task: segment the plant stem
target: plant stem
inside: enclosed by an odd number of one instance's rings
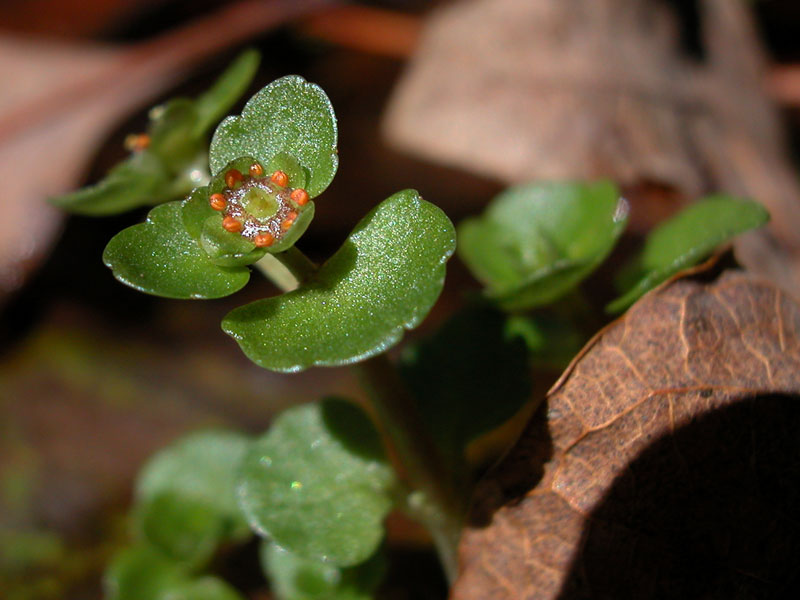
[[[412,491],[404,500],[406,510],[430,531],[447,577],[452,584],[457,573],[457,546],[461,528],[464,505],[455,488],[438,450],[423,424],[415,402],[395,368],[384,353],[353,365],[368,396],[379,428],[387,442],[390,457],[399,477],[404,478]],[[263,274],[284,291],[294,290],[301,283],[311,278],[319,268],[297,248],[293,247],[285,252],[273,255],[268,254],[255,264]]]
[[[318,267],[299,250],[294,246],[286,251],[278,254],[267,254],[259,261],[255,265],[265,276],[284,292],[288,292],[297,288],[299,284],[307,280],[316,273]]]
[[[406,477],[410,486],[416,493],[412,493],[407,504],[408,510],[430,531],[447,576],[452,583],[457,573],[457,559],[456,550],[461,527],[463,504],[450,483],[452,479],[444,467],[437,448],[423,425],[414,400],[408,392],[396,369],[385,353],[353,365],[369,397],[379,426],[388,442],[398,475]]]

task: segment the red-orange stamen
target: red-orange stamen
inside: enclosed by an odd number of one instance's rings
[[[264,233],[262,234],[256,235],[253,241],[256,247],[267,247],[272,245],[274,241],[274,236],[269,233]]]
[[[290,199],[300,206],[305,205],[310,199],[308,194],[305,189],[300,188],[296,188],[290,195]]]
[[[241,231],[243,227],[242,223],[236,220],[235,218],[228,216],[223,219],[222,224],[223,228],[227,231],[233,233],[237,233]]]
[[[264,170],[262,166],[257,163],[253,163],[249,168],[249,172],[252,177],[260,177],[264,174]]]
[[[286,173],[280,170],[278,170],[273,173],[271,177],[271,181],[282,187],[286,187],[289,181]]]
[[[227,202],[224,195],[220,193],[215,193],[210,196],[209,201],[210,205],[214,210],[221,211],[225,209],[227,205]]]
[[[133,152],[143,151],[149,147],[151,139],[149,135],[142,133],[144,134],[131,134],[126,136],[124,144],[126,149]]]
[[[243,177],[241,172],[236,169],[231,169],[226,172],[224,179],[227,187],[230,188],[234,188],[237,184],[241,182]]]

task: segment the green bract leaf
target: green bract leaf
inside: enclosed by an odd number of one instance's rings
[[[226,519],[215,507],[202,500],[196,500],[189,495],[167,492],[158,495],[142,503],[137,509],[136,514],[139,533],[143,538],[168,557],[191,568],[201,567],[206,564],[213,554],[220,540],[225,534]]]
[[[523,309],[550,303],[574,288],[602,262],[612,249],[627,222],[627,203],[619,197],[617,190],[609,181],[589,184],[571,183],[530,184],[509,189],[497,197],[482,217],[465,220],[459,227],[459,254],[477,278],[487,286],[487,294],[507,309]]]
[[[104,250],[103,261],[111,269],[118,280],[140,291],[169,298],[200,299],[217,298],[229,295],[242,288],[249,280],[249,271],[246,267],[231,268],[221,267],[213,263],[197,242],[186,232],[181,215],[181,202],[173,202],[156,207],[150,212],[145,223],[132,226],[115,235]]]
[[[443,286],[446,261],[455,249],[455,233],[452,224],[437,207],[421,199],[415,191],[407,190],[393,195],[370,212],[357,226],[343,245],[312,279],[293,292],[259,301],[234,310],[223,319],[223,329],[236,339],[249,358],[263,367],[278,371],[296,371],[315,365],[340,365],[359,361],[384,351],[399,341],[405,330],[415,327],[433,306]]]
[[[207,431],[190,434],[156,454],[142,469],[136,487],[137,501],[143,504],[154,501],[167,493],[172,495],[177,504],[182,498],[194,504],[202,504],[214,511],[223,522],[222,537],[235,539],[245,536],[249,531],[246,521],[239,508],[236,497],[236,473],[252,442],[246,437],[238,433],[221,431]]]
[[[320,403],[293,408],[282,414],[264,436],[256,441],[243,464],[239,489],[240,504],[252,528],[292,552],[306,558],[325,561],[337,566],[351,566],[362,562],[374,553],[383,536],[382,522],[392,505],[390,489],[393,484],[393,473],[383,454],[378,437],[371,423],[360,409],[344,401],[328,400]]]
[[[329,100],[321,89],[298,76],[286,76],[271,83],[250,99],[239,117],[228,117],[218,127],[212,139],[210,150],[210,163],[213,174],[219,173],[227,163],[243,155],[253,156],[267,166],[278,153],[289,153],[310,173],[306,189],[311,197],[318,195],[328,186],[337,169],[338,157],[336,152],[337,136],[336,120]]]
[[[77,214],[96,216],[115,214],[146,204],[155,204],[166,199],[165,189],[169,184],[169,174],[157,157],[147,151],[135,154],[113,168],[106,177],[96,184],[49,200],[55,205]]]
[[[179,173],[184,166],[194,161],[198,155],[202,152],[205,142],[202,137],[193,135],[198,119],[195,102],[186,98],[177,98],[151,110],[152,119],[150,130],[150,144],[147,152],[156,155],[171,173]]]
[[[461,461],[466,444],[478,436],[498,426],[513,416],[530,396],[531,384],[525,344],[519,339],[509,339],[505,334],[506,316],[490,308],[474,308],[457,315],[449,321],[433,336],[404,354],[401,372],[418,401],[421,413],[437,441],[448,456],[457,461]]]
[[[225,114],[239,99],[244,94],[257,71],[261,57],[256,50],[247,50],[239,55],[217,80],[212,87],[196,99],[196,110],[198,117],[194,132],[195,137],[203,136],[211,127],[217,124]]]
[[[723,196],[713,196],[690,206],[656,228],[648,235],[642,254],[626,267],[626,277],[632,284],[626,292],[607,306],[608,312],[618,312],[624,310],[647,292],[680,271],[693,265],[711,254],[716,247],[741,233],[761,226],[769,220],[769,213],[759,203]]]
[[[173,562],[150,547],[144,546],[137,546],[122,551],[115,556],[106,572],[104,580],[105,596],[108,600],[161,600],[171,588],[181,585],[188,579],[186,573]]]
[[[271,590],[278,600],[370,600],[383,577],[385,570],[385,563],[382,554],[378,553],[367,561],[355,567],[341,568],[322,562],[304,558],[292,553],[269,540],[263,540],[260,552],[262,567],[270,582]]]

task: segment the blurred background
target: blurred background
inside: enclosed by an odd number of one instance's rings
[[[361,396],[347,369],[314,369],[299,375],[277,375],[253,366],[218,328],[222,316],[233,307],[276,292],[268,283],[255,280],[236,296],[215,301],[185,302],[148,297],[118,284],[100,260],[104,245],[116,232],[143,219],[146,209],[111,218],[70,217],[47,205],[46,198],[95,181],[126,155],[123,140],[146,125],[148,108],[172,96],[201,93],[243,48],[256,47],[263,62],[248,96],[282,74],[297,73],[325,88],[339,117],[341,169],[318,203],[316,219],[299,246],[318,261],[331,254],[367,209],[399,189],[414,187],[456,221],[475,213],[508,184],[539,179],[614,179],[632,203],[631,228],[617,252],[623,254],[655,223],[702,195],[723,190],[761,200],[774,216],[769,229],[746,236],[737,245],[738,260],[800,297],[800,189],[797,178],[800,147],[800,4],[795,0],[392,0],[347,3],[330,0],[0,0],[0,366],[0,597],[17,600],[100,598],[100,574],[107,558],[126,539],[124,516],[136,470],[148,455],[185,431],[217,424],[261,432],[280,409],[330,393]],[[402,522],[389,529],[399,557],[415,567],[420,585],[390,587],[387,598],[443,598],[443,585],[422,533]],[[478,286],[454,259],[444,295],[421,332],[434,327]],[[254,598],[269,598],[265,585],[239,564],[233,578]],[[602,270],[589,284],[600,303],[610,298]]]

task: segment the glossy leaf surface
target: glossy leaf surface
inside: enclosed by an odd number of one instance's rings
[[[383,536],[382,522],[392,505],[390,489],[393,484],[393,473],[384,456],[378,436],[366,415],[352,404],[339,400],[327,400],[322,402],[293,408],[283,413],[264,436],[255,442],[242,467],[239,494],[240,504],[252,528],[293,553],[309,559],[322,560],[336,566],[349,566],[361,563],[374,553]]]
[[[370,600],[381,580],[385,570],[385,562],[381,554],[377,554],[362,564],[348,568],[342,568],[318,561],[304,558],[292,553],[269,540],[262,541],[260,552],[262,567],[270,582],[271,590],[279,600]]]
[[[690,206],[652,231],[647,238],[642,254],[625,268],[625,279],[631,282],[626,292],[607,306],[608,312],[618,312],[624,310],[647,292],[680,271],[696,264],[712,253],[715,248],[741,233],[761,226],[769,220],[769,214],[760,204],[726,196],[713,196]]]
[[[248,282],[250,274],[246,267],[221,267],[213,263],[198,243],[189,235],[184,226],[181,213],[181,201],[160,205],[149,212],[146,222],[127,228],[112,238],[104,251],[103,260],[119,281],[143,292],[171,298],[194,299],[218,298],[232,294],[240,289]]]
[[[515,414],[528,398],[531,390],[526,347],[523,340],[506,336],[506,316],[487,306],[467,310],[455,316],[430,338],[404,353],[401,372],[418,401],[421,414],[445,453],[454,460],[461,461],[466,444],[478,436],[498,426]]]
[[[137,500],[142,503],[150,502],[165,494],[173,495],[175,503],[182,499],[208,507],[223,520],[223,537],[237,538],[247,534],[248,530],[247,524],[238,506],[236,495],[236,473],[252,442],[246,437],[238,433],[222,431],[205,431],[188,435],[158,453],[146,463],[140,474],[136,487]]]
[[[391,197],[372,210],[357,226],[334,256],[313,277],[294,292],[258,301],[234,310],[223,319],[223,329],[237,340],[247,356],[262,367],[278,371],[296,371],[315,365],[342,365],[362,360],[386,350],[401,339],[405,329],[411,329],[421,322],[440,294],[445,277],[445,263],[455,249],[455,233],[452,224],[437,207],[421,199],[414,190],[406,190]]]
[[[228,162],[244,155],[250,155],[267,165],[278,153],[289,153],[310,173],[306,188],[312,198],[327,188],[338,167],[336,120],[328,97],[317,85],[306,82],[302,77],[292,75],[278,79],[261,90],[249,100],[240,116],[226,118],[218,127],[212,139],[210,151],[210,161],[212,173],[219,173]]]
[[[486,293],[507,309],[526,309],[552,302],[575,287],[597,267],[611,251],[627,222],[627,203],[619,197],[617,190],[610,182],[587,183],[536,183],[512,188],[499,195],[481,217],[466,220],[459,226],[459,254],[476,277],[486,285]]]

